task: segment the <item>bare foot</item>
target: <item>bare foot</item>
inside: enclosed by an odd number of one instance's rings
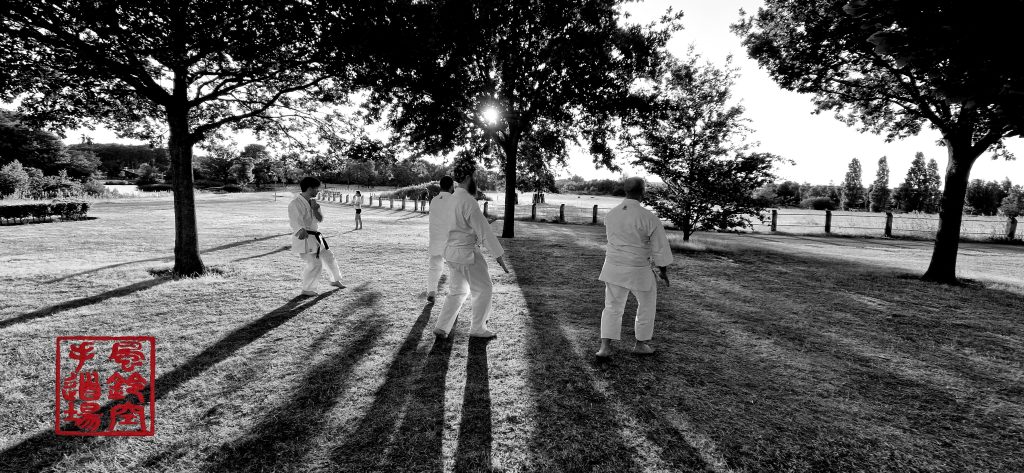
[[[633,353],[640,355],[650,355],[655,353],[655,349],[648,344],[649,343],[637,341],[633,349]]]
[[[612,355],[612,351],[610,343],[603,341],[600,348],[596,355],[599,358],[607,358]]]

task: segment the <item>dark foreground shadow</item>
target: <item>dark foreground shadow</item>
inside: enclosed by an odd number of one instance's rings
[[[417,350],[430,316],[432,305],[426,305],[398,349],[384,377],[384,382],[374,395],[372,403],[356,424],[346,430],[344,441],[332,448],[329,460],[334,471],[440,471],[442,438],[444,427],[444,386],[451,349],[451,340],[436,339],[427,356]]]
[[[242,348],[318,303],[332,293],[325,293],[313,298],[296,297],[257,319],[234,330],[181,365],[155,380],[157,401],[188,381],[199,376],[212,366],[226,359]],[[46,429],[14,445],[0,453],[0,465],[12,471],[34,471],[47,470],[62,460],[64,456],[104,441],[95,437],[78,437],[56,436],[52,429]],[[118,404],[108,403],[102,407],[99,413],[101,418],[108,419],[110,410]],[[148,398],[150,393],[148,388],[142,391],[143,398]],[[67,425],[64,430],[74,430],[73,426]]]
[[[99,303],[109,299],[120,297],[149,289],[172,280],[168,277],[158,277],[107,291],[102,293],[56,304],[0,321],[0,330],[21,323],[90,305]]]
[[[1024,389],[1013,373],[1024,353],[1024,298],[1009,291],[983,287],[939,287],[886,267],[754,247],[711,253],[676,254],[672,288],[659,287],[655,343],[658,355],[644,359],[628,355],[636,306],[631,297],[623,319],[623,341],[606,372],[575,362],[597,348],[604,286],[596,280],[603,259],[589,246],[568,238],[553,242],[515,242],[508,251],[530,311],[532,363],[575,395],[567,407],[539,400],[540,441],[531,449],[548,455],[548,462],[534,470],[596,469],[582,462],[601,456],[573,446],[578,455],[545,452],[544,444],[590,446],[593,452],[601,452],[596,441],[572,439],[565,431],[586,436],[602,427],[585,411],[561,432],[543,426],[576,410],[614,411],[636,422],[628,428],[654,449],[633,452],[659,460],[669,471],[732,470],[747,471],[1024,471],[1024,409],[1020,402]],[[539,393],[558,393],[551,382],[531,375],[531,388]],[[579,279],[595,281],[588,294],[578,294],[587,284],[564,284]],[[560,357],[554,347],[584,346],[582,355],[566,347]],[[595,377],[604,387],[600,392],[586,387]],[[613,419],[602,428],[620,428]],[[620,465],[615,471],[630,470],[632,465]],[[563,366],[551,360],[573,360]]]
[[[466,380],[458,442],[455,455],[455,472],[484,472],[492,470],[492,439],[491,404],[486,346],[490,339],[470,338],[467,357]]]

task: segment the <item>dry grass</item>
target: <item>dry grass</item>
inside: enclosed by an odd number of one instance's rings
[[[609,365],[593,363],[603,287],[596,280],[602,260],[603,228],[517,223],[520,238],[506,242],[513,274],[505,275],[491,263],[495,287],[493,325],[501,335],[488,343],[468,340],[465,310],[450,341],[437,343],[429,331],[441,304],[431,307],[418,298],[426,265],[425,215],[374,209],[363,210],[366,231],[350,232],[351,210],[327,204],[328,232],[350,288],[296,300],[300,260],[286,250],[285,198],[274,202],[272,194],[203,195],[198,202],[204,259],[220,272],[188,281],[159,277],[170,265],[172,215],[169,200],[97,203],[91,221],[0,228],[0,340],[0,470],[9,471],[425,471],[1015,471],[1024,470],[1024,303],[1014,269],[1022,257],[1010,247],[965,249],[961,262],[978,282],[958,289],[926,284],[905,275],[920,262],[915,249],[881,247],[829,249],[831,239],[703,235],[677,254],[673,286],[660,293],[655,358],[639,359],[622,353]],[[71,438],[52,435],[54,337],[75,334],[146,334],[158,337],[157,436],[149,438]]]

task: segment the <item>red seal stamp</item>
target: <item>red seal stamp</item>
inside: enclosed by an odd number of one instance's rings
[[[155,340],[153,336],[61,336],[56,340],[56,408],[55,431],[57,435],[98,436],[153,436],[155,429]]]

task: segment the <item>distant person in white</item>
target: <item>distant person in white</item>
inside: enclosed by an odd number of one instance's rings
[[[355,220],[356,226],[355,230],[362,229],[361,210],[362,210],[363,198],[360,191],[357,190],[353,199],[353,203],[355,207]]]
[[[450,206],[447,210],[450,216],[448,237],[443,257],[448,265],[451,282],[449,291],[434,329],[434,334],[440,337],[447,337],[454,325],[457,316],[468,292],[471,300],[472,316],[469,335],[473,337],[491,338],[497,335],[486,326],[491,310],[492,285],[488,271],[488,267],[478,244],[482,243],[507,273],[508,271],[502,258],[504,251],[481,211],[476,200],[476,186],[474,180],[475,163],[471,161],[460,161],[453,166],[452,175],[459,184],[452,195]]]
[[[429,222],[429,264],[426,285],[427,302],[435,303],[435,294],[441,274],[443,270],[444,260],[443,254],[447,243],[451,217],[449,205],[453,200],[452,195],[454,184],[453,178],[445,176],[440,179],[440,193],[430,201],[428,218]]]
[[[302,274],[301,294],[305,296],[315,296],[318,279],[322,272],[323,263],[327,263],[327,268],[330,274],[330,285],[339,288],[346,287],[340,282],[341,276],[335,258],[326,241],[318,230],[318,225],[323,219],[319,204],[313,198],[318,192],[321,184],[318,179],[311,177],[305,177],[300,182],[301,193],[289,204],[288,210],[290,226],[293,232],[292,239],[292,250],[299,253],[306,264]]]
[[[607,238],[606,257],[599,279],[606,283],[605,302],[601,323],[601,346],[597,354],[598,358],[611,356],[611,340],[620,340],[623,314],[628,295],[631,291],[638,303],[634,329],[636,341],[633,351],[638,354],[653,354],[654,350],[649,343],[653,336],[656,306],[657,282],[651,267],[651,261],[658,269],[662,280],[669,285],[667,267],[674,261],[662,223],[652,212],[642,207],[640,203],[645,193],[644,180],[635,177],[624,180],[626,199],[607,214],[605,223]]]

